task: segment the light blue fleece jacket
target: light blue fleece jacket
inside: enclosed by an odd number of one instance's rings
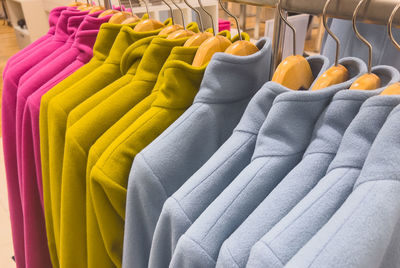
[[[271,49],[270,39],[261,39],[257,44],[260,50],[256,53],[248,56],[236,56],[224,53],[215,53],[205,72],[199,91],[194,100],[193,105],[186,110],[184,114],[139,154],[135,158],[129,175],[126,209],[123,263],[123,267],[147,267],[151,244],[155,227],[165,201],[169,197],[214,153],[231,134],[234,128],[238,123],[250,99],[267,80],[270,65]]]
[[[383,88],[369,91],[357,90],[345,90],[337,93],[325,111],[321,115],[318,120],[314,129],[313,137],[301,161],[275,188],[252,213],[224,243],[220,251],[217,263],[217,267],[245,267],[250,253],[251,247],[291,210],[317,183],[326,173],[328,167],[335,156],[339,147],[344,133],[349,125],[357,114],[362,103],[370,97],[378,94],[390,83],[399,79],[399,72],[393,68],[385,66],[374,67],[374,73],[378,75],[381,79]],[[351,85],[352,81],[344,83],[347,88]]]
[[[359,112],[346,131],[344,135],[336,156],[329,167],[327,173],[309,193],[281,220],[252,247],[247,267],[283,267],[318,231],[330,218],[343,203],[350,193],[355,182],[358,177],[373,142],[389,114],[396,105],[400,103],[400,96],[393,95],[391,96],[374,96],[364,102]]]
[[[165,203],[157,225],[153,239],[150,257],[150,267],[166,267],[169,263],[178,240],[207,207],[232,181],[251,161],[251,157],[254,151],[256,140],[259,130],[265,120],[274,100],[279,94],[290,91],[283,87],[275,87],[273,83],[266,83],[251,100],[240,122],[233,132],[231,136],[205,164],[180,188]],[[353,60],[349,58],[341,61],[350,71],[351,77],[356,77],[366,71],[366,65],[360,60]],[[326,69],[326,65],[320,67],[323,60],[319,57],[310,57],[309,61],[317,77]]]
[[[363,167],[361,173],[354,186],[353,191],[340,208],[324,226],[289,262],[286,266],[299,268],[304,267],[333,268],[338,267],[359,268],[400,267],[400,199],[399,195],[400,191],[400,164],[400,106],[397,106],[391,113],[376,138],[373,144]]]
[[[357,23],[357,27],[362,36],[363,36],[372,44],[373,50],[373,66],[378,65],[390,65],[400,70],[400,52],[393,46],[387,33],[386,26],[380,25]],[[367,62],[368,58],[368,49],[356,36],[352,27],[352,22],[348,20],[336,19],[331,19],[329,22],[330,28],[338,37],[341,41],[340,54],[343,57],[351,56],[360,58]],[[332,38],[325,33],[323,47],[321,53],[329,58],[333,63],[335,56],[336,44]],[[393,33],[396,40],[400,40],[400,30],[393,27]]]
[[[323,90],[286,92],[277,97],[261,128],[257,138],[255,151],[251,162],[215,200],[205,210],[179,240],[169,267],[215,267],[221,245],[232,233],[301,159],[310,141],[313,129],[317,119],[330,102],[334,94],[343,89],[340,85],[334,85]]]

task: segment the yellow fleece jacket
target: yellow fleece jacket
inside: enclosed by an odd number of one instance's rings
[[[157,35],[160,30],[140,33],[136,32],[129,26],[123,26],[119,32],[113,44],[108,57],[102,65],[98,67],[72,86],[50,99],[48,103],[47,111],[47,115],[41,113],[41,116],[47,117],[47,126],[41,132],[41,136],[45,129],[48,129],[43,141],[48,143],[48,152],[47,159],[44,159],[42,154],[42,161],[47,161],[49,169],[48,181],[42,181],[49,186],[43,188],[44,197],[45,215],[52,223],[51,224],[58,257],[60,257],[60,245],[59,241],[60,235],[60,212],[61,190],[61,182],[62,160],[67,117],[70,111],[81,102],[92,95],[103,87],[121,76],[120,69],[120,63],[122,55],[127,48],[134,42],[149,36]],[[85,260],[82,260],[82,265],[86,267]],[[169,20],[166,24],[171,24]]]
[[[83,77],[90,73],[102,64],[108,56],[115,39],[123,25],[116,25],[105,23],[100,28],[93,50],[93,58],[87,63],[55,86],[44,95],[41,100],[39,124],[40,124],[40,135],[42,179],[43,183],[44,201],[45,204],[50,204],[50,195],[49,176],[48,145],[47,116],[48,103],[51,99],[79,81]],[[52,263],[54,267],[59,267],[59,263],[56,249],[50,210],[49,212],[50,206],[45,206],[46,211],[45,214],[47,236],[49,249]]]
[[[191,105],[200,85],[206,66],[196,68],[191,65],[197,48],[191,48],[175,47],[172,53],[186,54],[186,60],[171,60],[165,64],[157,82],[158,89],[133,108],[137,110],[138,119],[127,129],[107,148],[91,171],[90,178],[90,196],[92,201],[97,222],[99,226],[104,244],[111,259],[117,267],[121,267],[122,257],[123,235],[126,189],[130,166],[136,154],[160,134],[173,122]],[[143,109],[144,105],[151,95],[156,95],[150,104],[150,110]]]
[[[131,77],[131,81],[121,88],[114,87],[114,93],[81,117],[78,121],[67,128],[65,143],[62,176],[61,209],[61,254],[67,258],[73,258],[76,254],[76,243],[85,244],[87,238],[93,237],[92,233],[96,231],[93,227],[86,228],[86,165],[88,152],[93,143],[110,127],[127,112],[149,94],[155,85],[159,73],[174,46],[182,46],[188,38],[176,40],[167,40],[162,36],[150,36],[134,43],[135,44],[151,41],[144,53],[142,59],[137,68],[132,65],[130,69],[127,64],[121,64],[121,71]],[[104,248],[99,246],[102,242],[88,243],[87,253],[88,257],[88,267],[106,266],[107,259],[98,256],[108,255]],[[122,62],[126,62],[129,55],[123,55]],[[69,119],[78,106],[69,114]],[[98,93],[110,88],[111,84]]]

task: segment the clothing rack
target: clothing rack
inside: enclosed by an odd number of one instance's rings
[[[371,24],[386,25],[390,15],[398,1],[399,0],[369,0],[361,8],[357,17],[358,21]],[[280,0],[286,17],[286,12],[303,13],[314,15],[322,15],[323,7],[327,0]],[[331,2],[327,10],[327,16],[333,18],[351,20],[355,9],[360,0],[337,0]],[[274,68],[270,68],[272,73],[280,62],[282,58],[283,43],[284,35],[284,24],[280,19],[278,14],[276,13],[274,18],[273,47],[272,63]],[[235,3],[275,8],[277,6],[278,0],[226,0],[226,1]],[[393,21],[393,25],[400,26],[400,16],[396,16]]]

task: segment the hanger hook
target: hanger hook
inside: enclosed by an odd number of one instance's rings
[[[238,20],[236,16],[235,16],[231,13],[223,6],[222,1],[223,0],[218,0],[221,8],[223,9],[225,13],[226,13],[235,20],[235,21],[237,28],[240,41],[241,39],[242,41],[242,37],[240,28]]]
[[[392,30],[392,26],[393,20],[395,16],[396,13],[400,7],[400,3],[396,5],[396,6],[392,12],[389,18],[387,29],[389,36],[391,40],[391,41],[395,47],[399,50],[400,50],[400,44],[394,39]]]
[[[356,21],[357,15],[361,6],[363,5],[366,0],[361,0],[357,5],[354,11],[352,18],[352,23],[353,29],[358,39],[363,42],[367,46],[369,50],[368,59],[368,73],[371,73],[372,65],[372,46],[359,32],[356,25]]]
[[[150,18],[150,15],[147,2],[145,1],[147,0],[137,0],[143,2],[145,6],[146,10],[146,12],[149,18]]]
[[[196,13],[199,19],[199,21],[200,27],[202,32],[204,32],[204,27],[200,12],[192,6],[189,4],[187,0],[183,0],[186,5]],[[202,5],[199,2],[200,6]]]
[[[171,5],[168,4],[166,0],[160,0],[166,5],[168,5],[166,6],[170,9],[171,15],[172,24],[174,25],[175,24],[173,14],[173,10],[171,6]]]
[[[178,5],[172,0],[171,1],[177,8],[180,12],[182,19],[182,24],[184,29],[186,29],[185,25],[184,14],[182,10],[179,6],[180,5]]]
[[[335,62],[335,66],[338,66],[338,62],[340,50],[340,42],[338,38],[330,29],[327,24],[327,21],[326,14],[328,6],[331,1],[332,0],[327,0],[324,6],[322,16],[323,14],[323,25],[328,34],[333,38],[336,43],[336,47]]]
[[[281,4],[282,0],[279,0],[277,8],[279,10],[277,10],[280,17],[288,27],[292,30],[293,38],[293,55],[296,55],[296,30],[292,24],[290,24],[288,20],[283,16],[282,12],[282,8]]]

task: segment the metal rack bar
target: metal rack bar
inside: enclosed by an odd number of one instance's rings
[[[358,21],[373,24],[386,25],[391,12],[399,0],[370,0],[362,7],[358,16]],[[313,15],[321,15],[326,0],[282,0],[282,8],[286,11],[298,13],[305,13]],[[327,16],[330,17],[342,19],[351,20],[354,9],[360,0],[338,0],[336,1],[332,1],[327,11]],[[256,6],[273,7],[277,6],[278,0],[225,0],[227,1],[236,3],[252,5]],[[400,25],[400,16],[398,16],[393,20],[394,25]]]
[[[360,10],[356,21],[372,24],[387,25],[391,12],[399,1],[400,0],[369,0]],[[326,0],[282,0],[282,9],[288,12],[300,13],[304,13],[312,15],[321,15]],[[350,20],[356,7],[360,0],[336,0],[331,3],[326,13],[328,17]],[[270,76],[271,77],[278,64],[281,62],[282,58],[283,40],[284,26],[276,13],[274,22],[273,47],[273,53],[271,61],[273,65]],[[273,8],[277,6],[278,0],[224,0],[226,1],[257,6],[269,7]],[[397,16],[393,21],[394,25],[400,26],[400,16]]]

